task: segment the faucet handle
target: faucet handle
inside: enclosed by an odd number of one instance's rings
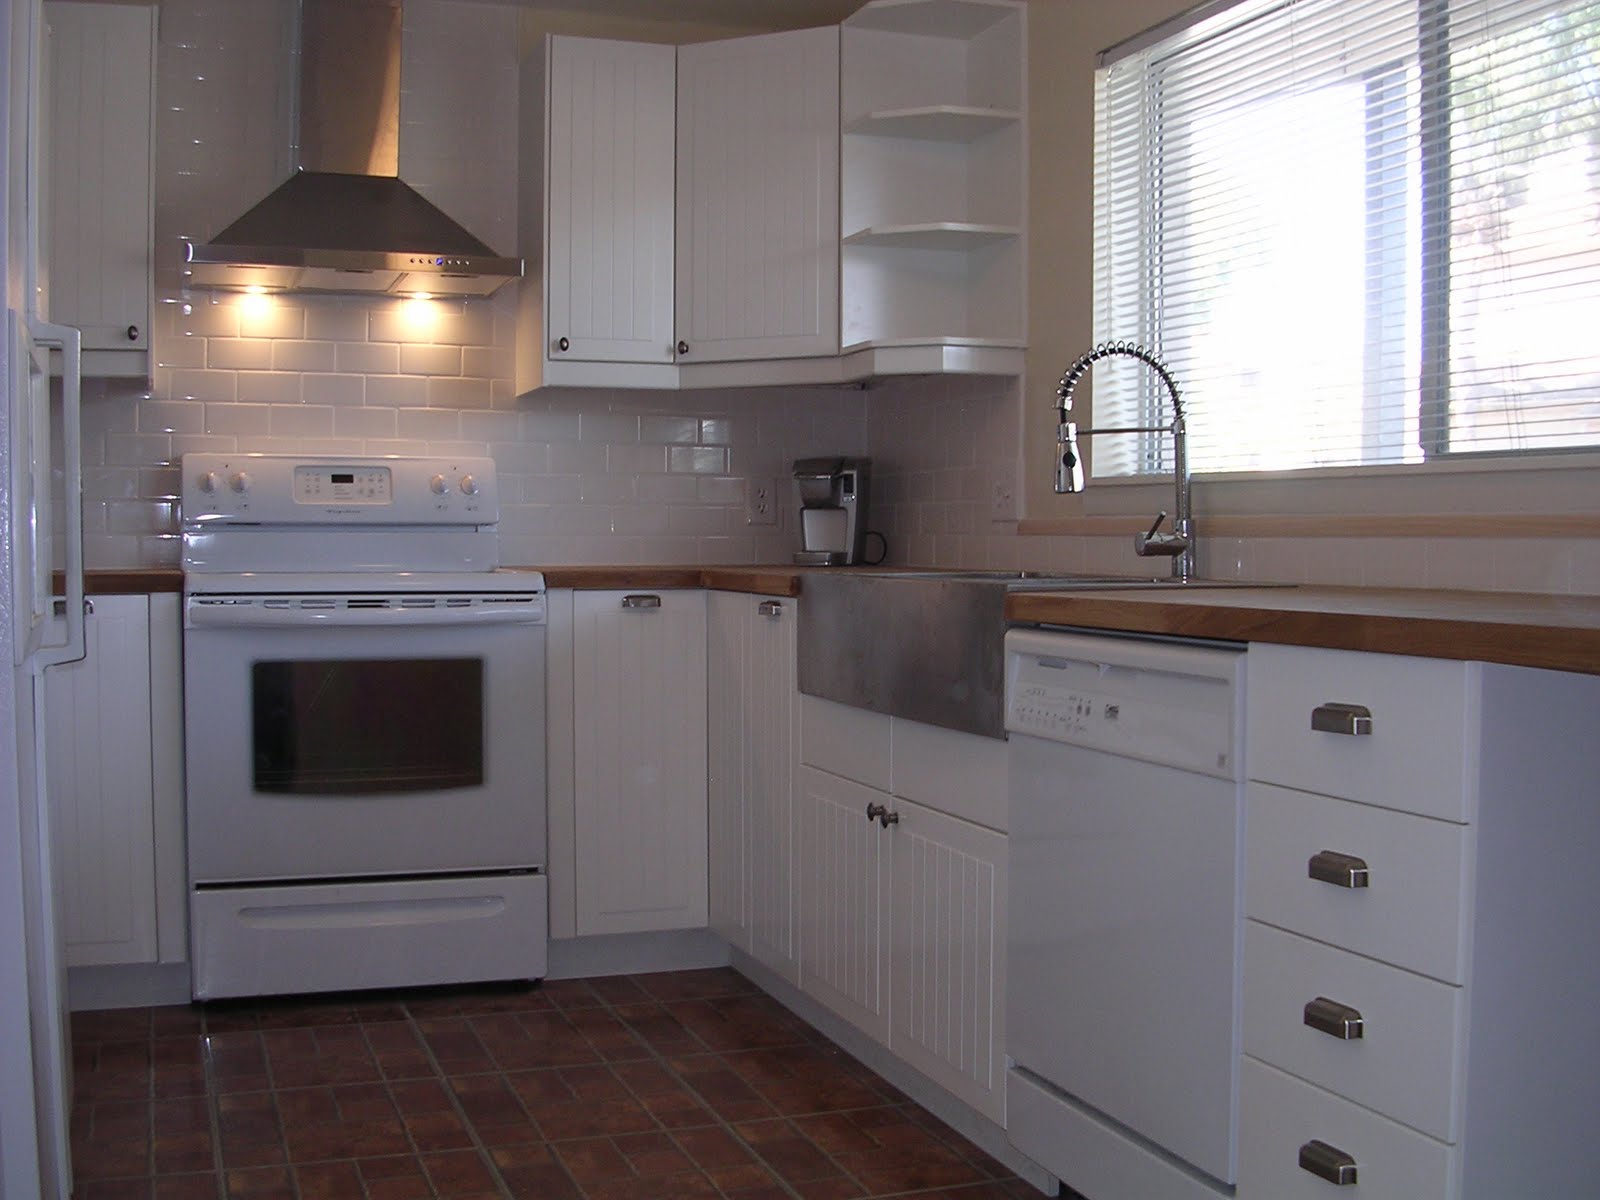
[[[1142,536],[1146,541],[1154,537],[1162,524],[1166,519],[1168,515],[1167,510],[1160,510],[1156,516],[1149,530]]]
[[[1169,514],[1163,510],[1157,516],[1153,524],[1147,532],[1135,535],[1135,553],[1143,557],[1160,556],[1179,557],[1190,547],[1190,539],[1182,533],[1175,531],[1164,533],[1157,532]]]

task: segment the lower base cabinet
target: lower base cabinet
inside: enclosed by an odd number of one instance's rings
[[[796,847],[801,987],[985,1117],[1004,1123],[1003,1025],[1007,840],[1004,833],[895,794],[808,765],[802,767],[796,795]],[[970,736],[920,728],[913,735],[921,751],[965,758]],[[1004,795],[1004,775],[999,776],[997,794]]]
[[[45,770],[60,868],[63,938],[69,968],[183,962],[186,956],[184,910],[186,886],[182,847],[181,692],[178,609],[175,595],[96,595],[86,603],[84,659],[52,669],[45,679]]]
[[[573,743],[575,932],[578,936],[699,928],[707,925],[707,806],[706,605],[703,591],[664,591],[647,593],[584,591],[573,595]]]

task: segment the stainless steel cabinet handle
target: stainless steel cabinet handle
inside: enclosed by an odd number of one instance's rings
[[[1367,863],[1359,857],[1334,851],[1323,850],[1312,856],[1308,862],[1308,876],[1312,879],[1345,888],[1367,888],[1369,884],[1369,871]]]
[[[866,807],[866,817],[869,821],[877,819],[881,822],[888,812],[887,805],[876,803],[869,803]]]
[[[53,614],[58,617],[65,617],[67,605],[65,598],[57,597],[53,599]],[[95,610],[93,600],[86,597],[83,601],[83,611],[85,615],[93,615]]]
[[[1316,706],[1311,716],[1311,728],[1316,731],[1355,736],[1370,736],[1374,730],[1371,711],[1363,705],[1329,702]]]
[[[630,594],[623,597],[621,601],[621,607],[625,609],[658,609],[662,606],[661,596],[652,594]]]
[[[1346,1153],[1315,1138],[1299,1147],[1298,1163],[1301,1168],[1331,1183],[1341,1186],[1353,1186],[1357,1184],[1358,1165],[1355,1159]]]
[[[768,600],[759,602],[757,610],[758,614],[765,617],[774,618],[780,616],[782,612],[782,606],[780,602]]]
[[[1318,997],[1304,1005],[1303,1023],[1311,1028],[1342,1040],[1362,1039],[1364,1035],[1364,1021],[1360,1010],[1325,997]]]

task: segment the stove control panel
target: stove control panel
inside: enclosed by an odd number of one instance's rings
[[[182,519],[186,530],[239,526],[493,526],[499,518],[497,481],[493,459],[417,457],[342,458],[272,454],[191,453],[183,456]]]

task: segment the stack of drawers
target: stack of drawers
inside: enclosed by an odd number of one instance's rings
[[[1400,1200],[1458,1196],[1474,865],[1479,668],[1468,663],[1264,645],[1249,654],[1243,1047],[1238,1195],[1241,1200],[1313,1200],[1343,1193]]]

